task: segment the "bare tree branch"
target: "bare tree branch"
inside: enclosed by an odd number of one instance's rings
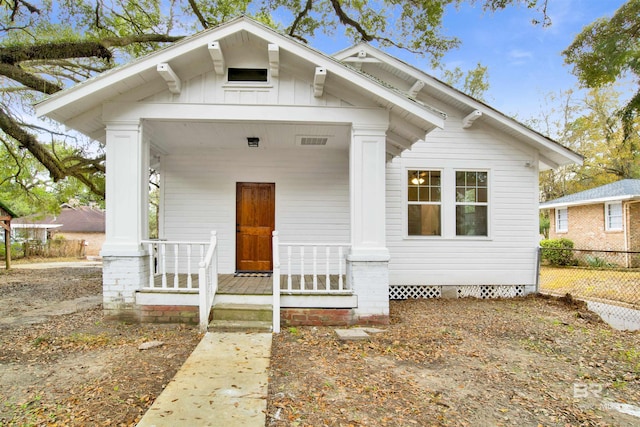
[[[49,172],[54,182],[64,178],[66,174],[56,158],[52,156],[38,141],[36,137],[27,132],[11,117],[5,112],[4,108],[0,108],[0,128],[9,136],[16,140],[23,147],[29,150],[33,155]]]
[[[205,19],[203,15],[195,1],[196,0],[188,0],[189,4],[190,5],[192,10],[198,19],[200,23],[203,27],[205,29],[209,28],[210,26],[209,22]]]
[[[48,80],[41,78],[30,73],[26,72],[17,66],[4,63],[0,63],[0,74],[39,92],[47,94],[52,94],[62,90],[61,86]]]
[[[302,39],[302,37],[296,34],[297,27],[302,19],[311,11],[313,0],[307,0],[305,7],[296,17],[294,21],[289,29],[288,34],[291,36]],[[307,41],[303,39],[306,42]]]

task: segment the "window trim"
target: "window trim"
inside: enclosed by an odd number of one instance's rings
[[[619,202],[609,202],[605,203],[604,208],[604,213],[605,231],[624,231],[624,212],[622,202],[618,201]],[[610,222],[611,218],[609,208],[614,205],[619,206],[620,208],[620,227],[611,227]]]
[[[566,233],[569,231],[568,214],[568,209],[569,208],[566,207],[562,208],[556,208],[555,213],[555,228],[557,233]],[[565,219],[566,227],[563,229],[560,228],[560,221],[559,219],[561,210],[565,212]]]
[[[444,222],[444,207],[445,203],[444,192],[444,170],[441,168],[434,168],[418,166],[416,167],[405,167],[403,177],[403,192],[404,230],[405,237],[411,239],[442,239],[445,233]],[[440,202],[433,202],[409,201],[409,171],[440,172]],[[440,218],[440,234],[435,235],[419,235],[409,234],[409,222],[408,218],[410,205],[426,205],[439,206],[440,210],[439,214]]]
[[[453,220],[454,224],[453,235],[454,239],[491,239],[491,233],[492,229],[491,225],[492,221],[491,209],[492,203],[491,195],[493,186],[491,181],[492,179],[490,170],[481,168],[453,168],[453,181],[452,185],[453,195]],[[456,197],[457,185],[457,180],[456,176],[457,172],[481,172],[486,173],[487,191],[486,202],[458,202]],[[486,206],[487,211],[486,214],[486,235],[457,235],[457,206],[468,206]]]

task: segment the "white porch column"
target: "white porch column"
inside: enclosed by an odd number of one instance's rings
[[[103,306],[107,317],[133,319],[138,318],[135,303],[135,292],[148,282],[148,260],[140,243],[143,238],[147,236],[149,148],[148,142],[143,138],[140,121],[108,122],[106,130],[106,238],[101,253],[103,260]]]
[[[389,285],[388,272],[389,251],[386,246],[386,217],[385,213],[386,163],[385,145],[388,122],[374,124],[354,124],[352,128],[352,137],[350,149],[351,232],[351,250],[347,258],[347,280],[359,299],[356,314],[360,321],[376,323],[388,321],[389,307],[388,289]]]

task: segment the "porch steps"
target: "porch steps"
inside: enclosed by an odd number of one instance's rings
[[[209,325],[209,330],[214,330],[218,332],[267,332],[271,331],[272,323],[272,306],[261,304],[243,304],[226,303],[222,304],[216,304],[213,308],[213,319]]]

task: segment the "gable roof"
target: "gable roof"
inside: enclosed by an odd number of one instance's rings
[[[480,112],[479,121],[485,121],[492,126],[499,129],[521,142],[534,147],[540,151],[540,170],[552,168],[573,163],[582,164],[583,157],[553,140],[532,129],[483,102],[479,101],[407,63],[365,43],[360,43],[332,55],[337,59],[359,65],[363,69],[365,64],[369,66],[374,65],[406,82],[408,88],[420,80],[424,85],[422,91],[433,97],[459,109],[466,115],[476,111]]]
[[[619,181],[576,193],[545,202],[540,204],[540,209],[545,209],[572,206],[601,203],[629,200],[640,200],[640,179],[625,179]]]
[[[26,226],[20,228],[56,228],[56,231],[67,232],[94,233],[105,233],[105,212],[99,209],[87,206],[72,207],[64,205],[58,216],[48,215],[43,218],[39,218],[35,216],[30,216],[17,219],[11,224],[22,225]]]
[[[328,81],[334,79],[342,85],[348,85],[360,94],[373,100],[376,104],[409,120],[413,120],[426,134],[432,130],[444,127],[445,114],[433,108],[408,97],[404,93],[343,64],[338,60],[316,50],[274,30],[250,18],[242,16],[184,39],[159,50],[103,73],[47,98],[35,106],[37,115],[51,118],[96,140],[104,140],[105,130],[101,120],[103,104],[116,97],[129,94],[133,88],[148,84],[150,94],[167,86],[157,71],[158,63],[169,63],[178,76],[193,76],[194,68],[205,67],[214,68],[207,46],[211,42],[233,37],[246,38],[252,36],[267,42],[277,44],[283,57],[284,51],[309,63],[327,70]]]

